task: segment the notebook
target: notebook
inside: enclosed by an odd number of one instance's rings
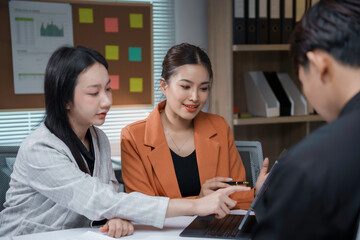
[[[199,216],[192,221],[180,234],[181,237],[189,237],[212,238],[217,238],[240,239],[250,239],[251,232],[256,223],[256,219],[254,215],[250,215],[251,211],[255,206],[266,190],[269,184],[271,176],[274,171],[274,169],[278,167],[278,161],[276,161],[270,171],[267,178],[264,182],[258,193],[252,203],[250,207],[245,215],[238,215],[228,214],[225,218],[221,219],[216,219],[214,215],[206,216]]]

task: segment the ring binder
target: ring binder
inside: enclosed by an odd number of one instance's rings
[[[270,30],[269,28],[270,34],[270,43],[273,44],[277,44],[281,43],[281,39],[280,16],[280,0],[271,0],[271,2],[269,6],[270,8]]]
[[[261,44],[267,44],[269,43],[268,30],[269,29],[268,22],[268,16],[267,11],[268,5],[267,0],[257,0],[258,6],[257,4],[258,16],[258,23],[257,27],[258,37],[258,43]]]
[[[233,3],[233,44],[245,44],[246,38],[246,33],[245,35],[246,30],[245,19],[245,0],[234,0]]]

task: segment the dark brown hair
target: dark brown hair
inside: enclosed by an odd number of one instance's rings
[[[324,50],[334,57],[335,59],[343,64],[356,67],[360,66],[360,0],[321,0],[308,11],[294,29],[291,41],[291,53],[295,69],[297,69],[300,65],[307,68],[308,64],[306,53],[313,50],[318,49]]]
[[[181,43],[170,48],[167,53],[163,61],[162,66],[162,72],[161,76],[168,82],[170,78],[176,71],[178,67],[188,64],[201,64],[207,69],[209,77],[210,83],[212,82],[213,74],[210,60],[207,54],[200,48],[196,46],[192,45],[188,43]]]

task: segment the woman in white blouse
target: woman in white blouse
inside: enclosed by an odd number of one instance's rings
[[[184,215],[202,215],[215,214],[219,217],[224,217],[237,202],[227,196],[237,191],[246,191],[250,188],[235,186],[219,190],[203,198],[195,199],[171,199],[164,197],[152,197],[136,192],[128,194],[124,193],[118,193],[118,184],[111,165],[110,144],[105,134],[99,129],[95,127],[104,123],[106,115],[112,103],[112,99],[107,62],[101,54],[94,50],[82,47],[61,47],[53,53],[46,68],[45,79],[45,94],[46,116],[45,121],[31,134],[24,141],[20,147],[11,177],[10,186],[6,196],[5,208],[0,214],[0,236],[6,235],[11,236],[89,226],[95,221],[105,220],[105,224],[99,231],[108,232],[109,236],[118,237],[131,234],[134,230],[133,226],[129,220],[162,228],[165,217]]]

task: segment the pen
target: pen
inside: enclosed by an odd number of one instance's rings
[[[230,185],[247,185],[250,183],[246,181],[232,181],[228,182],[224,182]]]

